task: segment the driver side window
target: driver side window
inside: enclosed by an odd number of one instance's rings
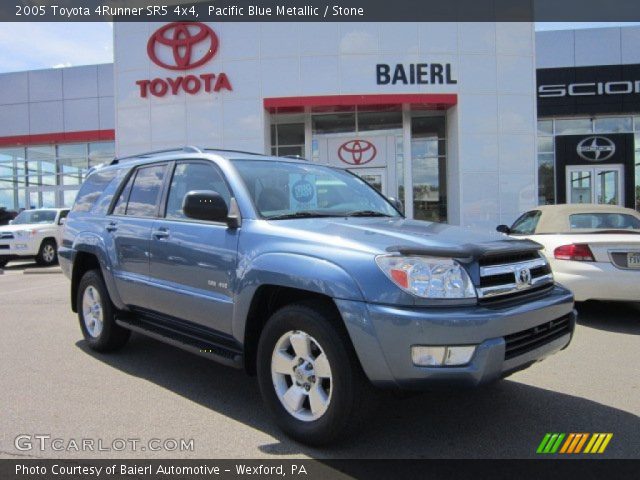
[[[517,219],[514,223],[510,229],[510,234],[523,235],[529,235],[534,234],[540,217],[542,212],[537,210],[533,211],[527,212]]]
[[[182,219],[186,218],[182,209],[182,204],[185,196],[188,192],[196,190],[203,190],[214,191],[220,194],[229,208],[231,194],[221,174],[214,165],[198,162],[186,162],[177,164],[172,179],[168,197],[165,217],[168,219]]]

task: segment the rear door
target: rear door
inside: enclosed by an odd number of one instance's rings
[[[182,202],[187,192],[195,190],[210,190],[218,192],[229,206],[231,194],[222,172],[212,161],[177,161],[169,185],[163,217],[154,221],[151,236],[150,280],[152,285],[148,303],[149,307],[161,314],[192,322],[220,332],[231,333],[231,320],[233,309],[232,296],[237,261],[238,229],[231,229],[224,223],[199,221],[186,218],[182,210]]]
[[[133,171],[120,193],[111,214],[106,217],[105,237],[110,244],[107,249],[111,256],[111,262],[117,289],[122,301],[129,306],[145,306],[149,291],[149,252],[153,222],[158,216],[163,185],[168,167],[167,163],[142,166]]]

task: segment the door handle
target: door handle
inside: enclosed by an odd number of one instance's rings
[[[117,223],[115,222],[111,222],[104,228],[109,232],[113,232],[117,230]]]
[[[156,239],[164,239],[169,237],[170,233],[168,229],[164,228],[160,228],[153,231],[152,234]]]

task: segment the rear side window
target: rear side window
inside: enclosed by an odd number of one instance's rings
[[[111,170],[101,171],[99,170],[92,173],[86,180],[81,187],[72,210],[75,212],[89,212],[100,197],[109,183],[115,178],[117,171],[115,170]]]
[[[509,233],[512,234],[529,235],[534,234],[539,220],[541,215],[541,211],[536,210],[525,213],[517,219],[511,227]]]
[[[158,209],[163,182],[166,169],[166,165],[156,165],[152,166],[139,168],[136,172],[130,179],[121,194],[114,209],[113,213],[117,215],[122,215],[142,217],[152,217],[156,215]]]
[[[640,230],[640,220],[633,216],[628,214],[610,213],[582,213],[580,214],[573,214],[569,216],[570,226],[571,229],[621,229]]]

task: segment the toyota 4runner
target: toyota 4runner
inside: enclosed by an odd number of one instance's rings
[[[178,150],[150,153],[116,160],[91,172],[80,191],[66,223],[59,252],[61,266],[71,281],[71,304],[89,347],[100,352],[123,347],[132,330],[256,375],[263,398],[282,430],[298,440],[313,444],[327,443],[355,427],[363,420],[377,388],[426,389],[437,386],[477,386],[506,376],[568,346],[576,321],[572,294],[555,282],[538,243],[455,226],[405,219],[395,205],[351,172],[308,162],[240,152],[187,147]]]

